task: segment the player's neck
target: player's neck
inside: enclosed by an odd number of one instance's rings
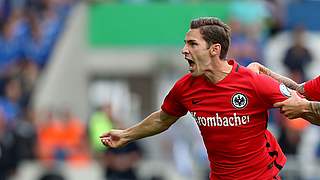
[[[232,69],[232,65],[229,65],[227,61],[225,60],[214,60],[210,65],[208,71],[204,74],[207,80],[215,84],[222,80],[230,73]]]

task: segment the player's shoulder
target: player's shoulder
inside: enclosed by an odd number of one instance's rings
[[[275,80],[268,76],[264,74],[259,74],[253,71],[246,67],[242,66],[240,66],[239,69],[239,73],[240,73],[249,81],[253,84],[254,84],[254,85],[267,83],[271,81],[275,81]]]
[[[192,77],[191,73],[189,73],[182,76],[182,77],[177,80],[176,81],[173,86],[171,90],[171,91],[179,93],[179,92],[183,92],[186,88],[187,86],[188,88],[191,81],[192,81]]]
[[[189,73],[184,75],[183,76],[175,82],[177,83],[175,84],[179,85],[183,85],[190,82],[190,80],[191,82],[193,78],[192,77],[191,73]]]
[[[187,74],[183,76],[179,79],[176,82],[174,86],[175,89],[180,89],[180,91],[184,91],[190,88],[190,87],[197,86],[201,86],[203,82],[204,79],[203,76],[199,76],[195,77],[190,73]]]
[[[251,78],[254,79],[258,77],[260,75],[254,72],[248,68],[241,65],[239,65],[238,72],[247,77],[247,78]]]

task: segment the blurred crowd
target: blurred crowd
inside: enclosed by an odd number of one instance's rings
[[[0,3],[0,170],[0,179],[6,179],[14,173],[19,163],[24,160],[29,159],[33,159],[36,157],[37,141],[41,141],[39,134],[45,133],[40,130],[45,128],[38,128],[35,124],[36,117],[31,105],[31,99],[33,90],[40,75],[47,63],[57,41],[71,8],[75,1],[71,0],[1,0]],[[46,126],[42,124],[38,126]]]
[[[43,175],[39,176],[40,180],[57,179],[65,179],[58,168],[61,161],[76,167],[88,165],[92,158],[96,158],[107,171],[104,176],[109,179],[138,179],[133,168],[141,154],[141,149],[137,144],[133,143],[124,148],[107,151],[98,138],[103,132],[113,127],[120,127],[113,118],[111,114],[111,105],[106,105],[98,108],[92,115],[88,124],[74,115],[68,107],[53,107],[45,111],[37,112],[32,107],[32,94],[41,75],[45,70],[55,46],[64,28],[69,14],[77,0],[0,0],[0,7],[0,131],[0,180],[5,180],[16,176],[20,164],[26,161],[39,161],[43,168]]]

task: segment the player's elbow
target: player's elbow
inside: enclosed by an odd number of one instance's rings
[[[163,128],[165,129],[163,130],[167,130],[171,127],[172,123],[165,123]]]
[[[165,121],[159,119],[158,121],[158,125],[160,132],[161,132],[165,131],[170,128],[172,124]]]

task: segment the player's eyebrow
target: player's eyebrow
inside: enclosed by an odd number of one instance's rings
[[[192,43],[196,43],[197,41],[192,39],[190,40],[184,40],[184,43],[188,43],[188,44]]]

